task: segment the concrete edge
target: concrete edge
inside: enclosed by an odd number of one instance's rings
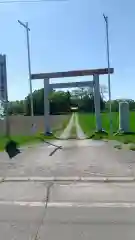
[[[85,183],[90,182],[108,182],[106,183],[113,182],[135,182],[135,177],[81,177],[75,176],[77,177],[4,177],[0,177],[0,183],[3,182],[87,182]]]

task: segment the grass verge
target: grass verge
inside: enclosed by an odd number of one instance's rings
[[[95,124],[96,126],[95,119],[95,115],[93,114],[79,114],[79,121],[80,125],[84,132],[87,136],[92,138],[96,140],[105,139],[116,140],[125,144],[134,143],[135,143],[135,134],[128,134],[114,135],[107,134],[107,135],[104,133],[96,133],[95,135]],[[101,113],[102,126],[104,130],[108,132],[109,134],[109,114],[107,113]],[[118,131],[119,125],[119,113],[112,113],[112,117],[113,131],[116,132]],[[130,112],[130,131],[134,132],[135,133],[135,123],[134,125],[135,117],[135,112]]]
[[[56,138],[55,135],[56,134],[61,133],[67,125],[71,116],[72,115],[68,115],[66,119],[61,123],[61,127],[53,129],[53,135],[51,136],[44,136],[44,134],[42,134],[38,133],[37,135],[25,136],[19,135],[9,137],[16,142],[17,142],[19,146],[34,144],[42,142],[45,140],[51,140]],[[0,151],[3,151],[5,147],[6,143],[10,140],[8,138],[4,136],[0,136]]]
[[[71,116],[72,115],[68,115],[66,119],[61,123],[61,127],[59,128],[57,128],[53,129],[53,135],[51,136],[44,136],[44,134],[40,134],[40,133],[36,135],[28,136],[17,135],[15,136],[11,136],[11,139],[17,142],[19,146],[27,145],[32,144],[36,144],[44,141],[45,140],[51,140],[56,138],[55,136],[56,134],[60,134],[64,129],[67,125]],[[9,139],[3,136],[0,136],[0,151],[3,151],[5,146]]]
[[[42,142],[45,140],[49,140],[54,139],[54,136],[46,136],[39,134],[40,135],[28,136],[11,136],[11,139],[17,142],[19,146],[27,145],[30,144],[34,144]],[[1,135],[0,140],[0,151],[3,151],[5,147],[6,143],[10,140],[8,138],[3,136],[3,138]]]

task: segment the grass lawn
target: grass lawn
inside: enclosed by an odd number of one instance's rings
[[[17,142],[19,146],[30,144],[38,143],[41,142],[46,139],[46,140],[49,139],[47,140],[51,139],[55,139],[54,138],[53,136],[47,136],[49,137],[45,136],[45,137],[40,135],[36,135],[34,136],[11,136],[11,139]],[[0,151],[3,151],[5,146],[8,141],[8,138],[0,136]]]
[[[95,130],[96,126],[95,119],[95,115],[93,114],[84,114],[79,113],[79,122],[83,130],[87,136],[91,136],[92,134]],[[115,136],[105,135],[104,138],[115,139],[124,143],[128,143],[132,142],[135,143],[135,135],[123,135],[119,136],[117,135]],[[101,113],[102,124],[102,128],[106,131],[109,132],[109,114],[107,113]],[[113,131],[116,132],[118,131],[119,125],[119,114],[117,113],[112,113],[113,125]],[[130,131],[135,132],[135,112],[130,112]],[[100,138],[100,136],[97,136],[97,139]]]

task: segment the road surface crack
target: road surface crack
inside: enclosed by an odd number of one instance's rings
[[[46,198],[45,202],[44,209],[45,210],[42,218],[36,233],[36,235],[35,235],[33,240],[40,240],[39,232],[44,223],[44,219],[46,215],[46,210],[48,205],[50,193],[50,190],[53,184],[53,182],[49,184],[47,188]]]

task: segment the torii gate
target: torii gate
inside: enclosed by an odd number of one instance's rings
[[[114,69],[113,68],[107,69],[109,68],[105,68],[103,69],[81,70],[70,71],[62,72],[47,73],[31,74],[31,80],[40,79],[44,79],[44,107],[45,125],[45,135],[47,135],[51,133],[50,124],[50,109],[49,98],[48,100],[50,90],[58,88],[66,88],[85,87],[93,87],[94,89],[94,103],[95,107],[96,125],[96,130],[98,131],[102,131],[102,127],[100,111],[100,94],[99,75],[109,74],[108,73],[112,74],[114,71]],[[60,83],[54,83],[50,84],[49,81],[52,78],[61,78],[70,77],[87,76],[91,76],[89,75],[93,75],[93,81],[72,82]]]

